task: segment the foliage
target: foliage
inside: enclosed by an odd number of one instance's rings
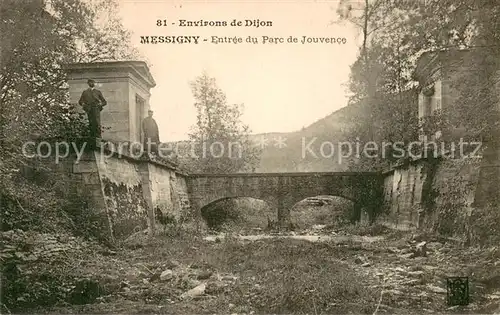
[[[1,20],[0,31],[3,35],[2,39],[0,84],[0,145],[3,149],[0,153],[0,176],[10,176],[26,159],[22,153],[22,144],[29,140],[38,138],[61,137],[84,137],[87,131],[85,119],[69,103],[64,65],[73,62],[85,62],[127,58],[135,55],[129,44],[128,33],[124,31],[116,14],[116,2],[109,0],[102,0],[90,2],[77,0],[21,1],[7,0],[0,3]],[[108,22],[102,23],[103,18]]]
[[[98,61],[131,57],[136,53],[129,46],[128,33],[124,31],[116,14],[116,2],[110,0],[86,1],[71,0],[21,1],[6,0],[0,3],[2,43],[1,57],[0,86],[0,197],[3,206],[2,229],[12,228],[57,230],[69,222],[67,213],[61,212],[67,202],[54,192],[51,185],[44,187],[36,181],[44,174],[32,174],[26,178],[22,176],[24,171],[28,170],[34,161],[23,154],[23,145],[28,141],[56,138],[61,140],[87,137],[87,119],[70,104],[64,68],[66,63]],[[13,183],[20,180],[18,184]]]
[[[64,212],[63,207],[66,201],[59,196],[54,190],[54,185],[49,184],[46,173],[42,171],[30,170],[23,168],[23,172],[15,175],[10,179],[6,179],[3,183],[3,189],[0,195],[0,203],[2,211],[1,221],[2,225],[1,231],[4,231],[16,229],[36,231],[50,233],[72,229],[72,223],[68,215]]]
[[[500,210],[498,206],[491,206],[480,209],[473,209],[468,224],[469,238],[469,242],[474,245],[478,245],[482,246],[489,245],[497,245],[500,241],[500,225],[497,223],[500,222]]]
[[[197,122],[190,135],[190,139],[193,146],[191,155],[197,172],[214,173],[231,173],[241,171],[252,171],[258,162],[258,151],[252,144],[249,137],[249,128],[241,122],[241,105],[228,104],[224,92],[218,87],[214,78],[209,77],[206,72],[191,82],[192,93],[196,101],[195,106],[197,113]]]
[[[88,1],[84,0],[34,0],[26,1],[6,0],[0,2],[0,31],[2,38],[0,81],[0,201],[2,230],[22,234],[26,231],[34,232],[37,240],[42,233],[82,234],[89,238],[96,230],[94,222],[87,217],[88,195],[81,194],[68,199],[65,193],[71,190],[64,181],[60,182],[37,165],[37,161],[25,156],[22,151],[24,143],[42,138],[73,139],[87,136],[87,119],[70,105],[64,65],[73,62],[87,62],[133,58],[137,53],[131,49],[128,33],[124,29],[116,13],[117,1],[107,0]],[[10,308],[23,306],[48,305],[66,301],[78,280],[75,276],[75,259],[67,256],[57,260],[31,255],[34,261],[24,261],[21,254],[11,258],[2,257],[2,303]],[[14,248],[13,239],[4,239],[4,245]],[[18,246],[25,247],[24,241]]]
[[[417,140],[418,131],[433,131],[445,129],[462,128],[471,136],[484,136],[498,129],[498,92],[493,92],[498,80],[499,38],[497,30],[500,24],[498,5],[494,1],[452,0],[408,1],[377,0],[361,2],[344,0],[339,2],[337,13],[341,22],[347,21],[359,28],[363,36],[363,42],[360,48],[360,55],[351,68],[349,87],[351,94],[349,106],[361,106],[364,110],[352,121],[362,121],[346,134],[348,138],[359,138],[361,142],[400,141],[407,142]],[[424,52],[479,47],[470,53],[468,66],[482,75],[471,75],[471,70],[459,73],[454,87],[459,94],[451,110],[444,112],[430,120],[418,121],[416,113],[417,105],[417,95],[420,89],[414,77],[415,63]],[[356,161],[351,167],[379,168],[387,163],[387,158]]]
[[[99,247],[82,239],[78,239],[63,231],[56,233],[25,232],[20,230],[11,230],[0,234],[2,242],[2,251],[0,255],[2,262],[2,303],[7,309],[15,312],[42,307],[52,306],[57,304],[91,302],[96,298],[95,286],[88,284],[98,284],[81,273],[79,269],[75,269],[75,264],[83,257],[87,258]]]

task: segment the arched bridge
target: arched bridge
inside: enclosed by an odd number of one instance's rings
[[[360,213],[360,209],[364,208],[370,213],[381,205],[383,190],[383,178],[381,174],[376,172],[324,172],[308,173],[247,173],[225,174],[190,174],[187,178],[187,186],[191,204],[194,210],[199,211],[206,205],[218,200],[233,197],[250,197],[263,200],[278,211],[278,219],[281,224],[286,225],[290,222],[290,209],[296,203],[306,198],[321,195],[330,195],[343,197],[354,202],[357,217]]]

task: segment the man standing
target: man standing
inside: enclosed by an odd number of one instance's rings
[[[91,138],[101,138],[100,112],[102,111],[103,107],[107,105],[107,102],[100,91],[95,88],[95,81],[91,79],[87,81],[89,88],[84,91],[83,92],[79,101],[79,106],[80,104],[88,115],[90,135]]]
[[[153,111],[149,109],[148,113],[148,117],[145,118],[142,123],[142,128],[144,136],[144,145],[145,149],[149,149],[148,144],[149,143],[156,153],[157,155],[158,153],[158,145],[160,144],[159,135],[159,130],[158,126],[156,122],[153,118]]]

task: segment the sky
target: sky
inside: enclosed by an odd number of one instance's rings
[[[157,84],[151,91],[150,104],[159,127],[161,141],[175,141],[187,139],[190,127],[196,123],[194,100],[189,83],[205,71],[216,80],[217,84],[226,94],[228,102],[232,104],[244,104],[242,121],[249,126],[253,133],[280,132],[292,132],[307,126],[347,104],[346,84],[349,77],[349,67],[355,60],[359,45],[359,36],[354,26],[334,24],[337,1],[273,0],[264,1],[252,0],[223,1],[219,0],[191,1],[169,0],[119,0],[121,16],[125,27],[132,32],[132,43],[150,63],[150,71]],[[271,21],[272,27],[182,27],[178,25],[180,19],[214,21],[252,20]],[[199,36],[208,40],[199,44],[140,44],[140,36]],[[286,39],[291,36],[296,37],[300,40],[302,36],[311,37],[346,38],[346,44],[330,43],[286,43]],[[242,37],[242,44],[211,43],[211,36],[226,37]],[[262,36],[285,38],[285,43],[277,44],[262,43]],[[260,43],[252,44],[244,42],[248,36],[257,37]],[[156,26],[157,20],[167,20],[167,26]]]

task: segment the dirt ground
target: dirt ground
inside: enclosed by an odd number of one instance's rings
[[[75,268],[82,275],[87,275],[88,283],[82,286],[75,301],[86,301],[84,305],[64,305],[31,311],[47,313],[207,314],[366,314],[453,313],[457,314],[476,313],[500,313],[500,247],[464,248],[452,241],[428,235],[416,235],[395,231],[380,231],[357,236],[345,231],[328,231],[319,227],[314,230],[274,235],[267,234],[267,238],[251,237],[245,239],[233,234],[218,235],[202,238],[184,232],[174,236],[165,234],[152,239],[140,232],[120,249],[102,253],[89,253],[81,255]],[[470,303],[466,306],[447,306],[446,276],[468,276],[470,283]],[[299,235],[314,236],[300,238]]]

